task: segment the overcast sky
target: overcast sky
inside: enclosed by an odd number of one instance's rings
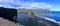
[[[48,9],[52,11],[60,11],[60,0],[0,0],[0,7],[5,7],[14,8],[18,7],[31,8],[37,8]]]

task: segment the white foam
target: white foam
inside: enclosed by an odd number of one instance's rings
[[[49,18],[42,16],[40,16],[34,13],[34,15],[36,15],[38,17],[51,21],[57,23],[54,19]]]

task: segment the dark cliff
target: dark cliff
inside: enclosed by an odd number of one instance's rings
[[[4,17],[2,18],[7,19],[13,21],[15,20],[13,19],[14,17],[15,16],[17,15],[17,10],[12,8],[8,8],[0,7],[0,17]]]

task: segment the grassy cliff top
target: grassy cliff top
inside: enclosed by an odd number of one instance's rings
[[[46,12],[50,10],[47,9],[18,9],[18,11],[22,12],[26,12],[30,11],[35,12]]]

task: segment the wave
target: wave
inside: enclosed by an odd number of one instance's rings
[[[50,16],[54,16],[50,14],[52,13],[49,14],[49,13],[44,14],[46,13],[40,13],[34,12],[33,14],[36,16],[46,20],[54,22],[60,25],[60,21],[59,23],[60,19],[59,21],[55,21],[57,20],[52,17]]]

